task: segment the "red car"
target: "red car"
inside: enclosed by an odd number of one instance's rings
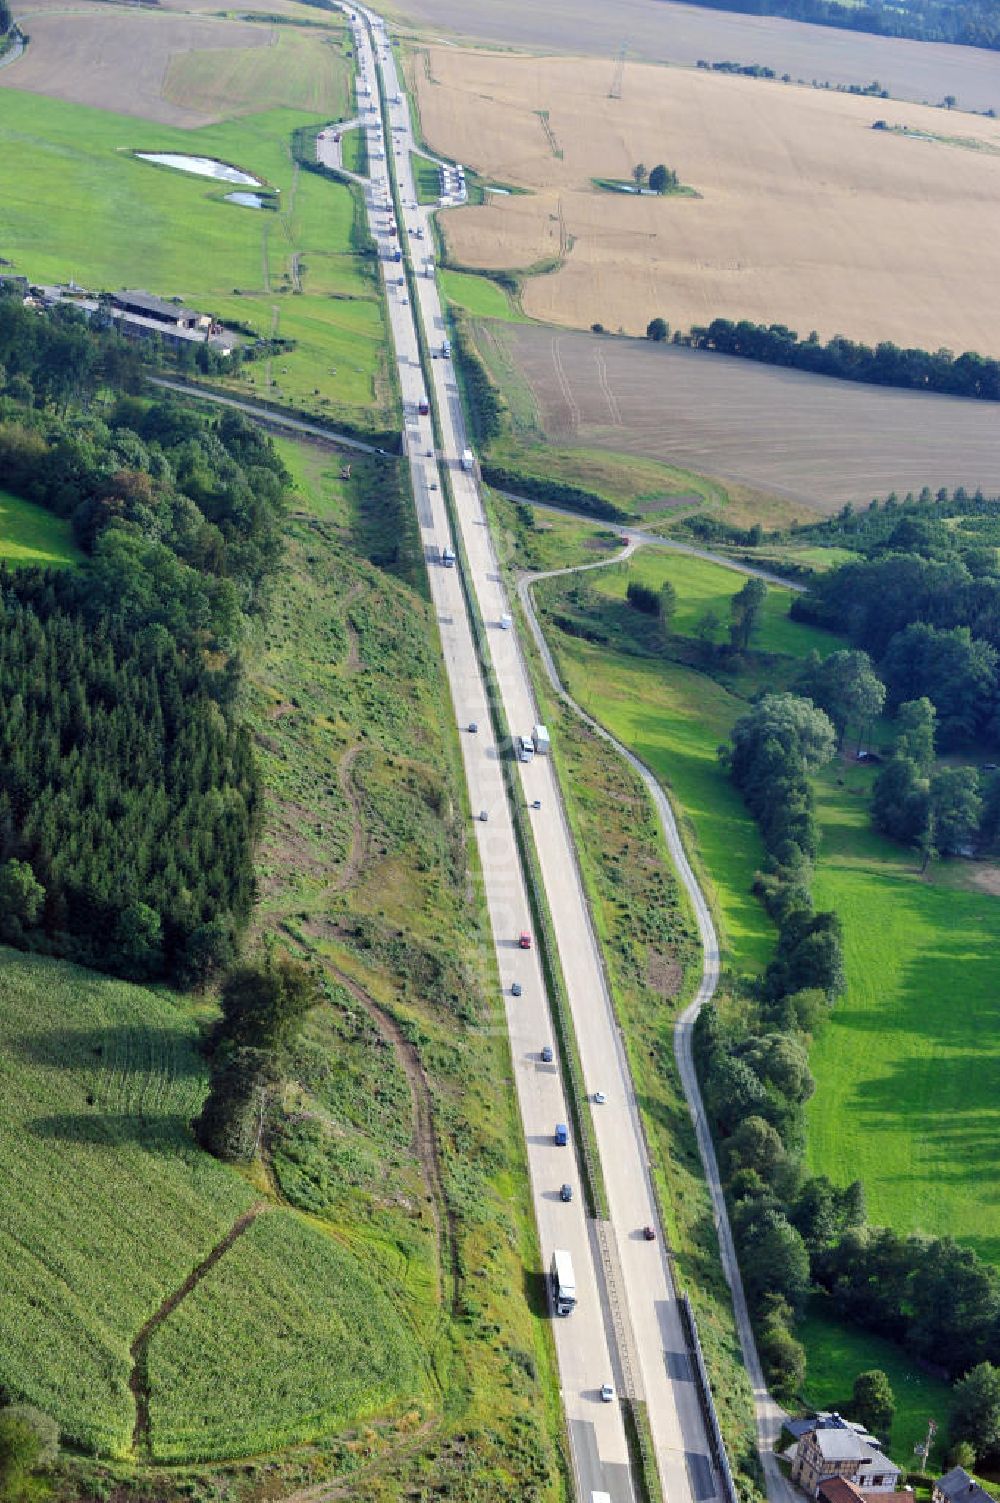
[[[521,950],[528,950],[532,947],[532,942],[530,933],[526,931],[522,931],[519,937],[518,946]]]

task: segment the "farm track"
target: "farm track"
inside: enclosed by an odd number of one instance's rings
[[[361,743],[353,743],[345,752],[337,766],[338,782],[345,799],[352,811],[351,834],[351,846],[342,870],[331,886],[332,890],[341,892],[350,889],[358,879],[364,862],[367,846],[361,813],[361,800],[353,780],[353,766],[362,749]]]
[[[142,1327],[130,1349],[133,1364],[129,1385],[135,1399],[136,1415],[133,1437],[133,1448],[137,1453],[148,1448],[150,1418],[147,1358],[149,1341],[155,1332],[249,1228],[260,1214],[273,1208],[268,1201],[259,1201],[239,1216],[226,1235],[192,1271],[182,1285],[164,1300],[159,1308]]]
[[[798,1495],[779,1468],[776,1449],[787,1415],[767,1389],[748,1309],[714,1147],[697,1076],[693,1049],[695,1024],[701,1008],[713,998],[720,976],[719,942],[709,906],[689,860],[670,799],[651,769],[577,702],[566,689],[534,608],[530,590],[536,582],[618,564],[629,557],[636,545],[631,537],[622,551],[612,557],[581,565],[523,575],[517,582],[517,594],[551,686],[560,699],[588,729],[612,746],[641,778],[653,800],[671,860],[694,909],[703,957],[702,978],[693,998],[674,1024],[674,1050],[683,1092],[692,1121],[719,1240],[722,1269],[730,1289],[741,1351],[752,1386],[759,1456],[764,1470],[768,1503],[795,1503]]]
[[[428,1194],[427,1198],[437,1233],[442,1304],[448,1302],[453,1318],[460,1312],[461,1276],[458,1252],[457,1219],[448,1204],[443,1177],[440,1145],[434,1122],[432,1094],[429,1081],[416,1048],[406,1037],[397,1021],[354,978],[332,965],[331,972],[369,1016],[380,1032],[391,1044],[408,1083],[413,1107],[412,1147],[421,1165]],[[450,1296],[445,1289],[445,1279],[450,1278]]]

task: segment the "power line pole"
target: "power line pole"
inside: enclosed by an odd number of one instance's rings
[[[917,1443],[914,1448],[914,1454],[921,1458],[921,1471],[926,1472],[930,1452],[937,1429],[935,1418],[929,1418],[927,1433],[923,1443]]]
[[[608,97],[612,99],[621,99],[622,95],[623,75],[625,58],[627,46],[627,42],[623,42],[618,52],[611,86]]]

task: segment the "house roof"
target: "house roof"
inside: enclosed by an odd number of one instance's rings
[[[177,320],[202,317],[197,311],[149,294],[142,290],[123,290],[113,295],[113,301],[142,311],[152,316]]]
[[[862,1443],[863,1457],[868,1469],[875,1469],[881,1472],[892,1472],[899,1476],[900,1468],[894,1463],[875,1445]]]
[[[937,1479],[934,1487],[954,1503],[995,1503],[994,1498],[959,1465]]]
[[[860,1461],[866,1459],[869,1448],[865,1446],[855,1432],[847,1428],[824,1428],[815,1429],[813,1433],[815,1444],[824,1460],[834,1462],[854,1460]]]

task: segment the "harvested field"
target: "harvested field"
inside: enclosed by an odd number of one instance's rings
[[[961,485],[1000,494],[1000,428],[994,404],[859,385],[796,373],[709,353],[578,333],[557,333],[524,325],[492,324],[491,336],[502,340],[534,394],[541,423],[550,440],[651,456],[668,464],[786,496],[824,512],[890,492]]]
[[[683,328],[722,316],[786,323],[800,332],[1000,353],[1000,122],[927,108],[692,70],[633,65],[621,100],[608,100],[609,64],[575,58],[535,58],[435,47],[412,66],[427,143],[493,178],[533,191],[446,213],[442,220],[453,259],[467,267],[521,267],[561,259],[559,270],[527,280],[522,301],[528,315],[565,325],[641,333],[656,314]],[[592,177],[628,178],[636,161],[667,161],[702,197],[624,197],[595,190]],[[927,140],[870,128],[880,118],[948,139]],[[957,245],[962,246],[962,275],[954,275]]]
[[[225,105],[202,98],[196,104],[165,98],[161,90],[173,57],[193,50],[200,56],[224,49],[244,58],[249,49],[266,49],[275,41],[275,30],[261,25],[159,14],[143,10],[97,5],[78,14],[30,12],[24,20],[31,42],[19,61],[0,71],[0,85],[174,125],[195,126],[218,120],[228,112]]]
[[[1000,55],[993,51],[861,34],[770,17],[731,13],[657,0],[555,0],[480,0],[472,7],[464,0],[399,0],[400,11],[422,28],[433,27],[477,41],[500,42],[506,47],[600,55],[607,60],[604,68],[609,86],[613,61],[624,41],[630,58],[693,64],[700,58],[762,64],[810,84],[814,79],[835,85],[866,84],[877,78],[896,98],[937,103],[950,93],[967,109],[1000,108]]]

